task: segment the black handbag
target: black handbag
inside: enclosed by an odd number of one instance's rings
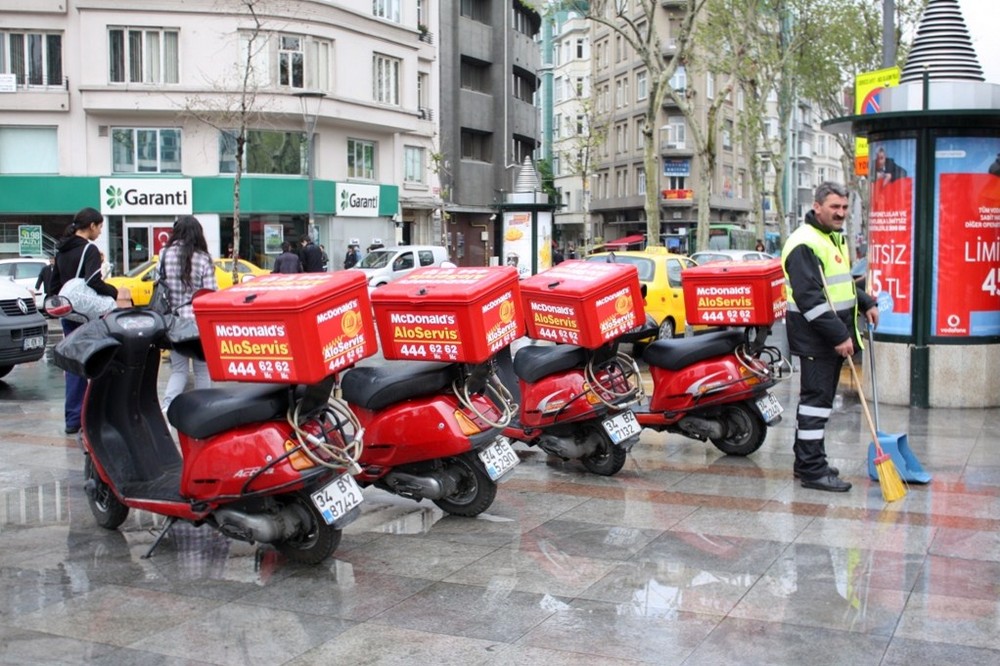
[[[158,276],[152,292],[150,301],[147,308],[163,315],[171,314],[172,310],[170,304],[169,291],[162,271],[158,271]]]

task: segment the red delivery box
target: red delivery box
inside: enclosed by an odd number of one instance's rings
[[[637,268],[630,264],[572,261],[565,261],[550,269],[522,281],[520,286],[524,313],[529,337],[591,348],[596,348],[641,324],[645,317],[643,301]]]
[[[784,286],[784,277],[780,259],[733,262],[716,262],[682,270],[682,286],[688,323],[727,326],[770,326],[778,319],[784,317],[787,307]]]
[[[308,384],[316,382],[377,352],[376,334],[371,321],[371,308],[365,276],[359,270],[333,273],[271,274],[195,298],[193,305],[210,375],[215,380]]]
[[[517,270],[512,267],[498,267],[418,268],[401,279],[372,291],[371,298],[383,353],[386,359],[400,359],[473,363],[482,362],[524,334],[524,322],[519,307],[520,296]]]

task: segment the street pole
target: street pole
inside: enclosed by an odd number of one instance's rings
[[[307,232],[312,241],[319,241],[315,223],[314,181],[315,177],[314,138],[320,102],[326,94],[320,91],[302,91],[294,94],[299,98],[306,130],[307,171],[308,187],[308,223]]]

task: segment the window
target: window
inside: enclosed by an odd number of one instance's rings
[[[279,40],[278,62],[279,70],[278,85],[301,89],[304,88],[304,54],[302,48],[302,38],[288,35],[280,35]]]
[[[348,165],[348,178],[374,180],[376,176],[375,165],[375,150],[376,144],[372,141],[353,139],[348,139],[347,153]]]
[[[181,160],[180,129],[166,129],[112,128],[112,141],[113,173],[181,173]]]
[[[463,128],[461,131],[461,159],[488,162],[492,162],[492,149],[491,145],[492,137],[490,133]]]
[[[678,91],[682,91],[686,90],[686,69],[682,66],[678,66],[670,80],[670,85],[673,90]]]
[[[460,15],[475,21],[488,24],[489,23],[488,4],[485,0],[461,0],[460,11]]]
[[[433,251],[429,250],[419,250],[417,253],[420,266],[430,266],[434,264],[435,260]]]
[[[0,174],[27,174],[31,173],[54,174],[59,173],[57,131],[55,127],[9,127],[0,127]]]
[[[401,60],[379,54],[375,54],[373,58],[373,99],[377,102],[396,106],[400,104],[399,93],[399,79]]]
[[[686,124],[683,116],[672,116],[668,117],[669,133],[668,147],[676,149],[684,149],[686,145]]]
[[[575,84],[575,91],[577,97],[582,97],[584,94],[584,77],[577,77]]]
[[[732,120],[725,120],[723,125],[722,134],[722,138],[723,148],[727,150],[732,150],[732,137],[734,125]]]
[[[528,103],[533,103],[533,99],[535,90],[534,77],[523,72],[519,71],[515,71],[512,76],[512,94],[515,98]]]
[[[461,61],[460,70],[460,86],[465,89],[488,94],[491,92],[489,72],[489,64],[481,61],[469,58],[463,57]]]
[[[531,157],[534,151],[535,143],[533,139],[520,135],[515,134],[513,138],[512,149],[512,158],[515,163],[522,165],[526,157]]]
[[[275,175],[307,175],[306,137],[304,132],[290,132],[267,130],[247,130],[244,147],[243,172],[250,174]],[[220,173],[235,173],[236,165],[237,130],[220,131]]]
[[[149,28],[110,28],[109,33],[109,59],[110,67],[109,78],[112,83],[144,83],[148,84],[179,83],[178,31]]]
[[[709,100],[714,98],[714,93],[715,81],[714,74],[710,73],[706,73],[706,96]]]
[[[518,3],[514,5],[513,14],[513,24],[512,28],[516,31],[530,38],[534,36],[537,30],[536,21],[530,13]]]
[[[404,182],[415,183],[425,183],[425,149],[420,147],[404,146]]]
[[[373,0],[373,16],[388,20],[399,24],[401,20],[400,5],[400,0]]]
[[[63,84],[61,49],[61,34],[7,32],[0,32],[0,73],[15,75],[16,84],[22,86],[59,86]]]
[[[646,191],[645,171],[644,167],[639,167],[636,171],[636,193],[640,195],[645,195]]]
[[[576,59],[583,59],[585,56],[584,44],[584,40],[582,38],[576,40]]]
[[[648,88],[647,71],[641,71],[636,74],[636,80],[637,100],[645,100],[648,96]]]

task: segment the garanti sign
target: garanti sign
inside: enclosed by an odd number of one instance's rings
[[[167,179],[143,179],[101,178],[100,185],[101,212],[105,215],[168,215],[191,214],[193,210],[192,183],[190,179],[171,178]]]
[[[362,217],[378,217],[380,202],[380,185],[373,185],[342,183],[335,183],[335,215]]]

